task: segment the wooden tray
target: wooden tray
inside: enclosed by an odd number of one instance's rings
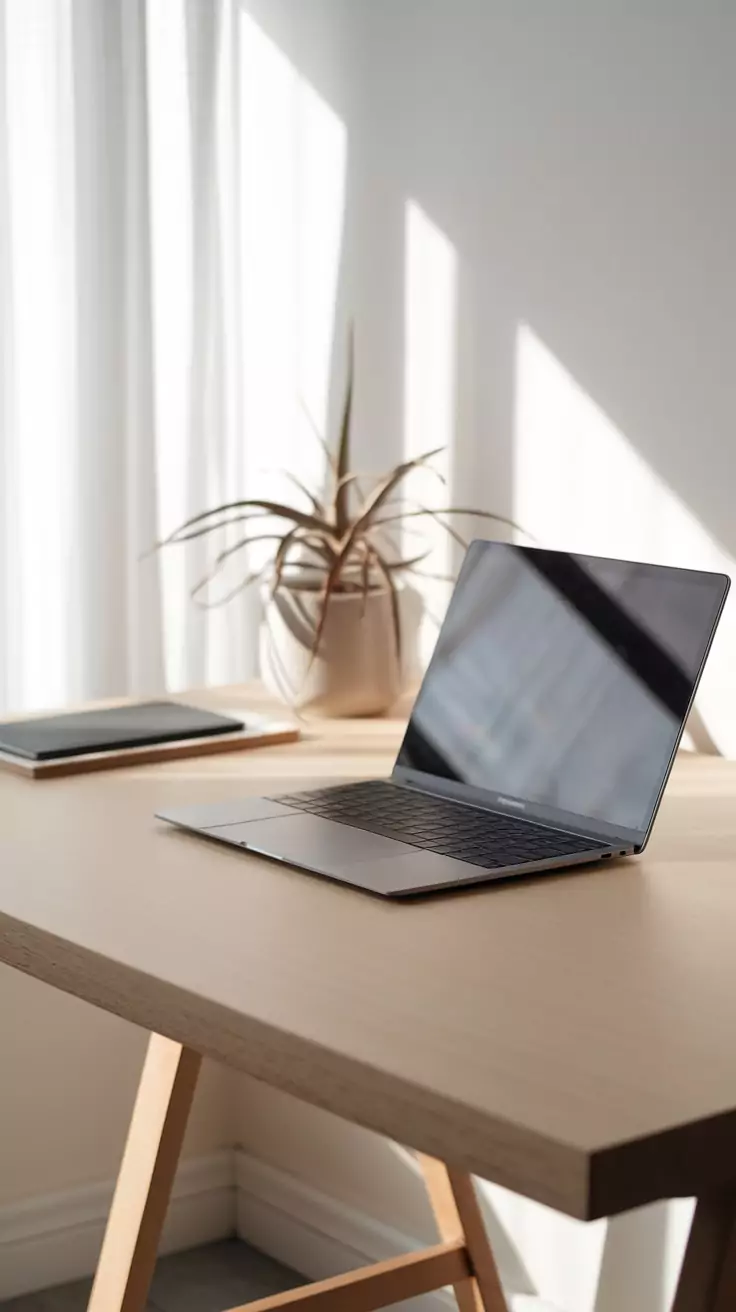
[[[229,752],[297,741],[300,736],[300,728],[294,723],[277,721],[239,708],[235,711],[224,710],[220,713],[247,720],[247,727],[239,731],[145,746],[124,748],[41,761],[27,759],[0,751],[0,768],[32,779],[42,779],[206,755]]]

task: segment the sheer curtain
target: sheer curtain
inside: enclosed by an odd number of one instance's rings
[[[277,492],[279,467],[314,477],[320,457],[306,418],[325,423],[344,192],[345,134],[341,123],[234,0],[2,0],[0,18],[0,708],[22,709],[108,695],[241,679],[255,670],[259,600],[251,591],[224,608],[198,609],[188,595],[223,543],[152,553],[151,546],[185,518],[223,500]],[[246,568],[235,557],[229,587]]]

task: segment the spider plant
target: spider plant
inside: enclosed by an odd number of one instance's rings
[[[234,555],[247,555],[257,543],[271,542],[274,550],[265,564],[249,572],[217,605],[264,577],[269,575],[272,595],[284,586],[310,589],[319,593],[312,635],[312,660],[319,650],[331,600],[336,593],[360,593],[364,610],[368,592],[385,588],[390,596],[394,640],[400,657],[401,638],[397,578],[403,574],[422,574],[421,565],[432,552],[428,545],[414,555],[401,555],[393,534],[408,520],[439,523],[458,545],[468,544],[451,522],[454,516],[471,516],[515,527],[511,521],[493,513],[465,507],[432,507],[405,498],[406,481],[421,467],[427,467],[444,483],[443,477],[430,463],[443,447],[403,461],[364,488],[365,478],[351,470],[350,446],[354,385],[353,343],[350,335],[347,384],[336,450],[314,429],[324,451],[327,466],[324,493],[314,493],[290,472],[286,475],[300,494],[301,505],[265,499],[236,500],[188,519],[158,545],[183,543],[242,524],[242,535],[219,552],[210,571],[191,592],[196,600]]]

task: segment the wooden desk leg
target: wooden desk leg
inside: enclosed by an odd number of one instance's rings
[[[471,1178],[431,1158],[420,1156],[419,1160],[442,1239],[440,1244],[353,1271],[235,1308],[231,1312],[370,1312],[452,1284],[460,1312],[508,1312]]]
[[[441,1237],[446,1240],[460,1238],[465,1244],[472,1275],[453,1287],[460,1312],[507,1312],[507,1305],[472,1179],[467,1173],[454,1170],[436,1159],[418,1154],[418,1158]]]
[[[201,1056],[171,1040],[153,1033],[150,1039],[89,1305],[88,1312],[143,1312],[155,1264],[158,1246],[201,1063]]]
[[[151,1036],[91,1296],[87,1312],[144,1312],[173,1181],[201,1063],[200,1055],[156,1034]],[[471,1177],[423,1155],[419,1159],[440,1232],[441,1243],[253,1303],[232,1312],[283,1312],[287,1309],[301,1309],[305,1312],[369,1312],[453,1284],[460,1312],[508,1312]]]
[[[736,1194],[730,1193],[703,1197],[697,1201],[672,1312],[732,1312],[736,1306]]]

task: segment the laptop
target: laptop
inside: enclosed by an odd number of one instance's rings
[[[722,574],[536,549],[479,540],[470,545],[390,778],[162,811],[159,818],[203,836],[380,895],[396,898],[581,866],[641,852],[646,846],[730,585]]]

